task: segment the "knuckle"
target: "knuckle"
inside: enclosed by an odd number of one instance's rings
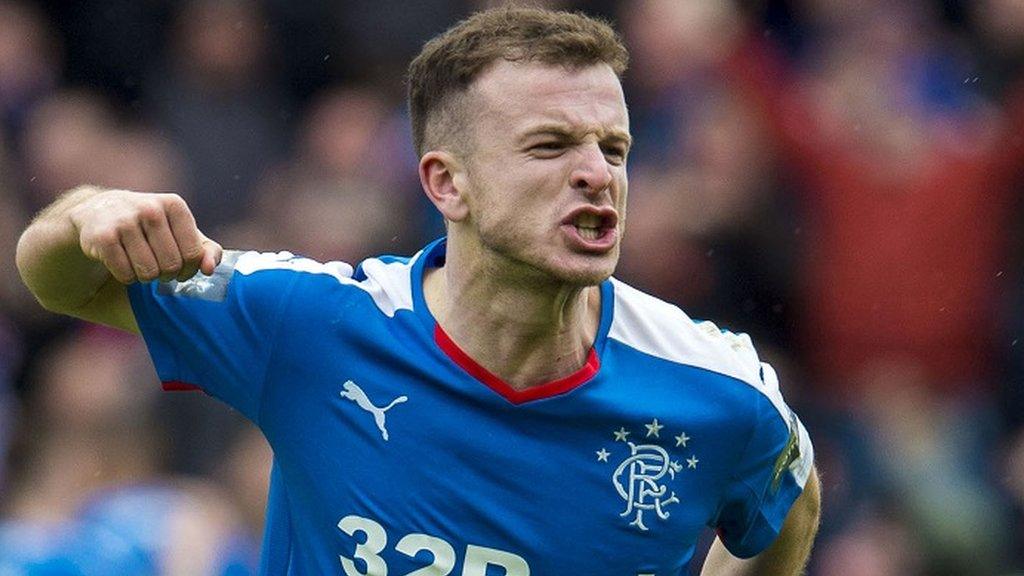
[[[169,193],[161,195],[162,202],[169,214],[184,216],[189,216],[191,213],[187,203],[181,196],[175,193]]]
[[[87,239],[87,243],[96,245],[100,247],[107,247],[120,243],[120,236],[116,228],[107,228],[96,232]]]
[[[168,257],[161,267],[161,273],[165,274],[170,273],[176,274],[182,267],[182,261],[180,257],[176,255]]]
[[[160,206],[155,203],[151,203],[147,202],[140,205],[137,209],[138,219],[147,225],[158,225],[163,219],[163,211]]]
[[[187,205],[184,199],[178,193],[165,193],[160,195],[161,197],[167,207],[177,210],[187,209]]]
[[[134,230],[138,227],[138,223],[136,219],[127,215],[122,215],[115,218],[112,224],[112,230],[118,235]]]
[[[155,279],[159,274],[159,270],[157,267],[147,264],[136,264],[135,268],[136,274],[139,278],[146,281]]]
[[[197,261],[201,259],[204,252],[202,245],[198,244],[192,244],[182,249],[182,255],[186,261]]]

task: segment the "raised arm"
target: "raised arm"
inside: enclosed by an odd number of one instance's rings
[[[66,193],[39,214],[18,241],[16,261],[22,280],[43,306],[49,310],[137,333],[138,329],[124,286],[137,281],[187,279],[200,270],[205,274],[212,274],[223,253],[221,247],[200,232],[186,203],[176,194],[142,193],[83,186]]]
[[[774,543],[764,551],[753,558],[742,560],[730,554],[720,540],[716,538],[710,550],[701,573],[702,576],[798,576],[804,573],[818,527],[820,512],[820,485],[816,471],[812,469],[803,492],[794,503],[787,516],[782,529]]]

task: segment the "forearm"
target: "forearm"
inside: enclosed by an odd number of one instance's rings
[[[111,274],[100,261],[90,258],[83,252],[79,242],[79,232],[70,215],[71,211],[82,202],[103,192],[100,188],[84,186],[70,191],[41,212],[21,236],[17,245],[16,260],[18,269],[25,284],[45,308],[60,313],[71,314],[89,303],[112,278]]]
[[[174,194],[157,194],[81,187],[66,194],[41,213],[22,235],[17,248],[17,264],[24,282],[44,307],[57,312],[131,331],[138,331],[125,286],[138,281],[148,282],[159,278],[185,280],[200,270],[211,275],[221,256],[222,248],[199,231],[189,208],[182,198]]]

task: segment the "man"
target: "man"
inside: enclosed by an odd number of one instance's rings
[[[410,67],[410,105],[423,190],[446,219],[449,234],[409,259],[388,257],[365,260],[357,269],[341,263],[322,264],[289,254],[228,253],[198,230],[185,203],[177,196],[81,188],[44,211],[21,237],[17,260],[26,283],[49,309],[142,333],[166,388],[198,387],[236,407],[260,426],[275,452],[262,569],[268,574],[423,575],[682,575],[705,525],[719,530],[706,573],[799,574],[807,559],[818,519],[818,489],[807,432],[782,400],[773,369],[759,362],[748,338],[692,322],[679,310],[612,279],[624,226],[630,134],[620,80],[628,54],[610,27],[583,16],[526,9],[501,9],[477,14],[427,44]],[[732,555],[758,558],[742,564]]]

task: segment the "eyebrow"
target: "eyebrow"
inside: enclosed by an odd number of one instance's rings
[[[521,136],[518,140],[522,143],[531,138],[544,135],[553,136],[564,139],[579,139],[580,130],[573,130],[567,125],[559,123],[550,123],[533,127]],[[631,146],[632,142],[632,137],[626,132],[615,129],[605,132],[599,139],[602,141],[610,140],[623,143],[627,146]]]

